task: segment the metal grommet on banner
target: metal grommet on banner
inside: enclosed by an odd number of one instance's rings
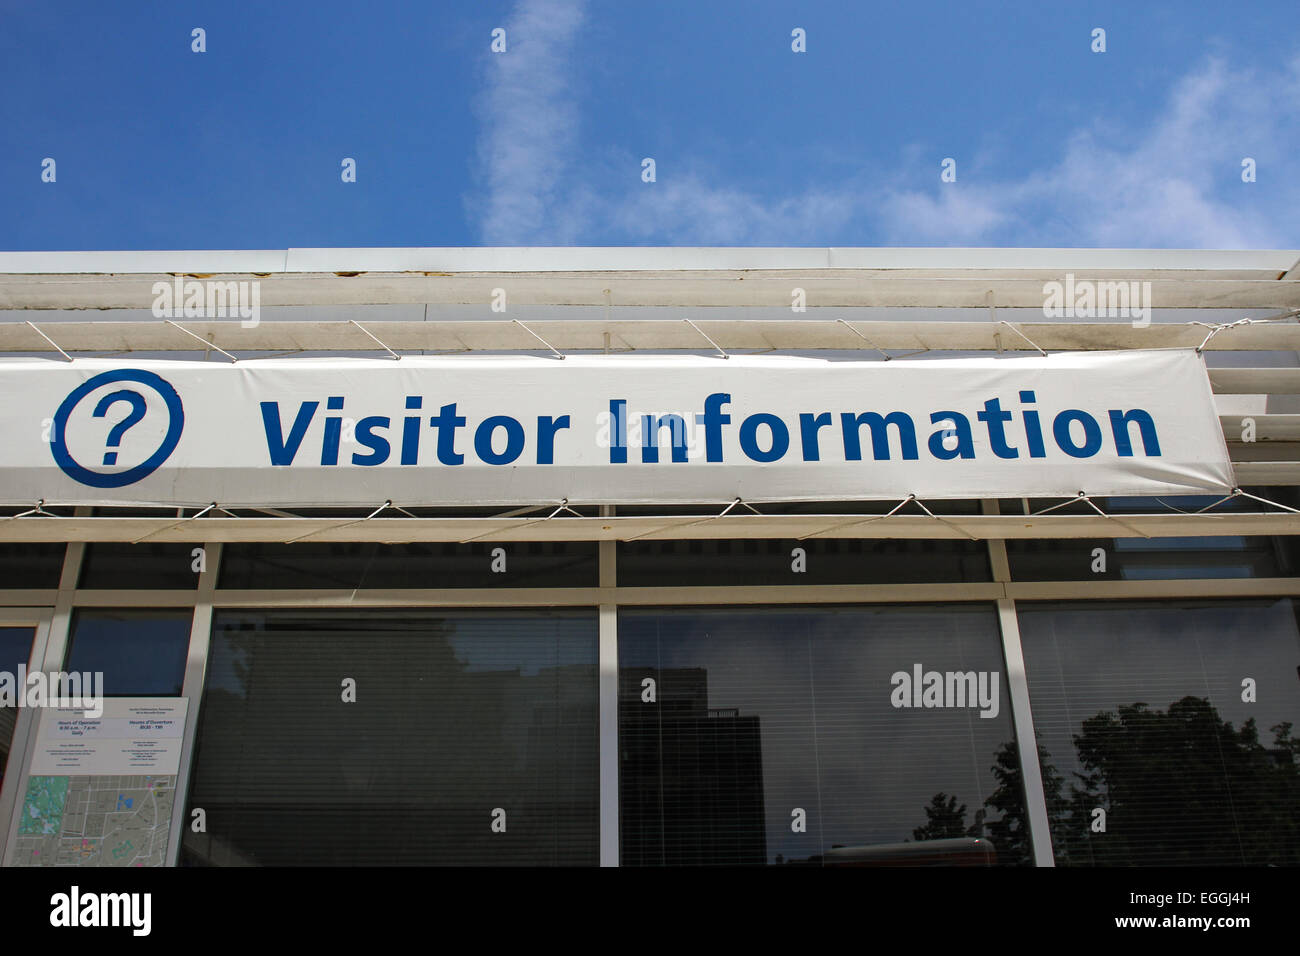
[[[1246,492],[1239,487],[1233,489],[1233,496],[1243,496],[1259,502],[1279,508],[1292,513],[1300,514],[1300,510],[1278,502],[1274,502]]]
[[[1202,342],[1195,350],[1197,354],[1201,354],[1206,346],[1215,335],[1222,331],[1245,324],[1255,324],[1256,321],[1249,318],[1244,318],[1235,322],[1210,326],[1210,331],[1205,337]],[[1194,324],[1205,325],[1205,323],[1192,323]]]
[[[45,510],[44,505],[45,499],[40,499],[32,509],[11,516],[7,516],[4,520],[11,520],[35,515],[49,517],[57,517],[57,516]]]

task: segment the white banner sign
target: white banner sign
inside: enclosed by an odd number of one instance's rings
[[[879,499],[1103,495],[1204,494],[1231,490],[1233,477],[1202,358],[1190,350],[1058,354],[1047,357],[854,362],[778,357],[612,356],[266,360],[225,363],[19,359],[0,361],[0,419],[5,451],[0,467],[0,499],[7,503],[114,503],[255,506],[498,505],[544,503],[641,503]]]

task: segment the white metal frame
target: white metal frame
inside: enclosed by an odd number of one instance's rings
[[[19,790],[26,778],[27,749],[37,715],[28,707],[20,707],[17,713],[11,749],[9,755],[9,766],[0,787],[0,864],[5,860],[10,832],[9,820],[17,825],[15,810],[18,805]],[[0,607],[0,627],[33,627],[33,640],[28,662],[29,669],[39,668],[45,659],[53,610],[49,607]]]
[[[670,514],[627,516],[530,518],[510,517],[402,517],[359,519],[355,517],[204,517],[200,518],[84,516],[66,517],[34,516],[0,520],[0,541],[31,542],[87,541],[181,543],[203,540],[214,542],[288,542],[309,536],[314,542],[478,542],[591,541],[764,538],[769,539],[834,539],[898,538],[919,539],[1035,539],[1161,537],[1300,534],[1300,514],[1275,510],[1266,513],[1214,512],[1199,514],[1160,513],[998,515],[948,514],[937,507],[933,515],[852,513],[790,514]],[[1300,462],[1286,463],[1300,477]]]
[[[1023,777],[1030,837],[1037,866],[1054,865],[1016,609],[1017,600],[1122,600],[1176,598],[1232,598],[1300,596],[1300,578],[1011,582],[1004,541],[988,541],[993,578],[989,582],[839,585],[626,587],[617,583],[616,542],[600,541],[598,586],[565,588],[308,590],[268,592],[215,589],[223,553],[221,543],[206,543],[206,567],[194,590],[96,590],[76,588],[85,544],[69,543],[57,591],[17,589],[0,591],[0,621],[36,624],[37,634],[32,660],[47,670],[63,667],[71,618],[76,607],[189,607],[194,610],[183,691],[189,706],[169,847],[169,864],[179,861],[205,675],[213,612],[222,608],[328,607],[589,607],[597,611],[599,668],[600,866],[619,865],[618,688],[617,616],[619,607],[777,604],[980,603],[996,608]],[[17,787],[28,771],[35,744],[33,715],[23,713],[16,728],[13,766],[0,796],[0,854],[10,844],[17,824]],[[997,514],[996,501],[983,503],[985,516]]]
[[[617,602],[609,599],[598,604],[599,635],[599,708],[600,866],[617,867],[620,859],[619,796],[619,767]],[[617,594],[616,577],[616,543],[601,542],[598,549],[599,569],[599,582],[602,591]],[[608,507],[602,510],[612,513],[613,509]]]
[[[508,284],[515,304],[713,306],[789,305],[792,286],[804,288],[811,302],[821,306],[1042,307],[1044,282],[1073,273],[1079,278],[1150,282],[1154,301],[1167,308],[1294,307],[1298,250],[930,249],[906,248],[575,248],[293,249],[282,250],[0,253],[0,307],[24,309],[101,308],[151,308],[153,282],[185,277],[260,281],[262,305],[488,303],[493,288]]]
[[[222,547],[219,543],[204,545],[205,565],[200,575],[194,595],[194,607],[182,694],[188,701],[184,736],[175,788],[174,804],[168,846],[168,864],[174,866],[179,862],[184,831],[189,822],[186,813],[188,789],[192,773],[198,725],[208,663],[216,583],[220,565]]]
[[[1028,678],[1021,644],[1018,618],[1014,599],[1004,597],[997,600],[997,606],[1007,686],[1009,692],[1026,808],[1026,817],[1035,865],[1041,867],[1054,867],[1049,818],[1028,688]],[[1010,565],[1004,540],[989,541],[990,563],[994,580],[1005,584],[1011,580]],[[997,514],[1000,509],[997,501],[982,501],[982,510],[987,514]]]

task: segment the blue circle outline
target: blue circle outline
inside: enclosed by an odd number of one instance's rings
[[[54,434],[51,448],[55,461],[63,472],[80,483],[97,488],[117,488],[132,484],[146,477],[158,468],[170,455],[178,444],[184,424],[184,412],[180,397],[173,386],[156,373],[138,369],[122,369],[104,372],[90,378],[75,389],[63,400],[53,419]],[[89,393],[104,385],[124,381],[144,385],[154,390],[164,399],[169,415],[169,426],[160,446],[146,461],[125,471],[116,473],[102,473],[90,470],[74,460],[66,448],[66,421],[73,410]]]

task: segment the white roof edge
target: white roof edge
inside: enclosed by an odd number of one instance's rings
[[[0,274],[29,275],[194,273],[199,274],[267,274],[349,272],[390,272],[477,273],[798,270],[835,269],[991,270],[995,271],[1156,270],[1289,272],[1300,262],[1300,250],[1098,249],[1094,248],[960,248],[852,247],[848,248],[680,247],[447,247],[443,248],[309,248],[278,250],[195,250],[0,252]]]

